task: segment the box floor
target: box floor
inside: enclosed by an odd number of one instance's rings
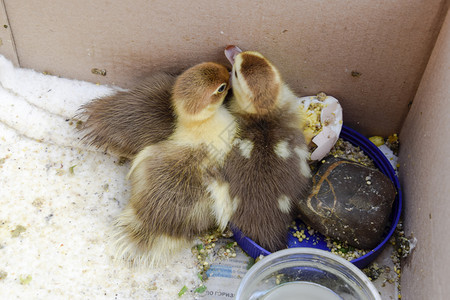
[[[191,291],[201,283],[197,276],[196,261],[188,248],[168,266],[150,270],[132,270],[122,265],[113,263],[108,245],[111,223],[124,205],[128,196],[129,187],[124,179],[130,165],[120,165],[116,157],[82,146],[70,119],[80,105],[93,98],[113,92],[114,88],[40,74],[30,70],[16,69],[4,58],[0,57],[0,255],[0,263],[0,299],[24,299],[77,298],[94,297],[100,299],[129,299],[133,298],[160,299],[173,299],[185,284]],[[397,299],[397,285],[383,282],[385,278],[396,276],[390,256],[392,250],[389,245],[377,259],[379,266],[390,266],[390,272],[373,281],[384,299]],[[184,297],[189,298],[199,297],[189,291]]]

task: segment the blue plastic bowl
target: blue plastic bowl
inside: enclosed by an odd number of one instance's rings
[[[394,170],[388,160],[380,150],[371,142],[365,137],[360,134],[349,127],[343,126],[339,137],[351,143],[355,146],[359,146],[361,150],[373,160],[376,167],[383,173],[391,179],[397,189],[397,194],[393,204],[392,211],[390,218],[391,225],[387,234],[379,245],[365,255],[351,261],[355,265],[359,268],[363,268],[375,259],[381,252],[393,234],[399,221],[402,209],[402,194],[399,182]],[[256,258],[262,255],[266,256],[272,253],[263,248],[246,236],[236,227],[231,224],[231,228],[234,234],[234,238],[241,248],[251,257]],[[288,248],[299,247],[310,247],[330,251],[323,235],[316,233],[310,236],[306,229],[304,233],[309,239],[305,239],[301,242],[292,235],[293,229],[288,234]],[[296,222],[298,227],[305,226],[299,218]]]

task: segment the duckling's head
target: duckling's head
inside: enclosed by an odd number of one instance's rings
[[[215,114],[217,110],[224,100],[230,86],[229,82],[230,76],[226,67],[220,64],[211,62],[207,62],[193,66],[181,74],[176,81],[173,90],[173,102],[176,114],[179,118],[191,121],[200,121],[208,119]]]
[[[240,52],[239,48],[232,46],[228,46],[225,52],[230,61],[233,65],[232,76],[233,93],[240,110],[253,114],[266,114],[276,107],[279,100],[282,88],[282,80],[279,71],[275,68],[271,62],[258,52],[250,51]]]

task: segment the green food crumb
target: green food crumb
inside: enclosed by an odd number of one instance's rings
[[[92,68],[91,71],[92,74],[100,75],[102,76],[106,76],[107,72],[105,69]]]
[[[203,250],[201,249],[205,249],[204,248],[203,244],[199,244],[196,246],[198,251]]]
[[[8,275],[6,271],[0,270],[0,280],[5,279],[7,276]]]
[[[28,276],[24,277],[21,275],[20,274],[19,281],[20,279],[20,284],[22,285],[26,285],[30,283],[32,279],[32,276],[30,275],[26,275]]]
[[[11,237],[15,238],[20,236],[20,234],[26,231],[26,228],[25,227],[21,225],[17,225],[15,229],[11,231]]]
[[[69,169],[69,173],[73,175],[74,175],[74,168],[78,165],[73,165],[75,166],[71,166]]]
[[[186,286],[182,286],[184,287],[179,291],[178,296],[181,297],[187,290],[188,292],[188,288]]]
[[[251,257],[250,257],[248,262],[247,265],[247,270],[251,268],[255,263],[255,259],[254,259]]]
[[[226,244],[226,248],[229,249],[233,247],[234,246],[234,242],[231,242]]]
[[[81,120],[78,120],[76,123],[76,129],[82,129],[83,123]]]
[[[128,158],[121,156],[118,161],[117,164],[120,166],[124,165],[128,160]]]
[[[204,281],[208,280],[208,276],[206,272],[205,268],[208,269],[209,269],[209,265],[207,266],[206,266],[202,264],[202,265],[204,268],[201,272],[197,274],[198,278],[202,281]]]
[[[356,77],[356,78],[361,76],[363,74],[357,71],[352,71],[351,74],[352,77]]]
[[[207,287],[204,285],[201,286],[196,289],[195,288],[195,293],[202,293],[206,291]]]

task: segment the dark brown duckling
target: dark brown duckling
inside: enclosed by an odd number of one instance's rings
[[[239,52],[233,47],[228,47],[225,54],[234,61],[232,73],[232,87],[234,96],[230,103],[230,109],[237,121],[238,131],[232,150],[226,158],[224,166],[224,176],[229,185],[229,193],[237,208],[231,219],[231,223],[236,226],[247,236],[266,249],[273,252],[286,247],[288,227],[297,214],[298,198],[306,196],[310,185],[310,169],[307,161],[309,154],[303,133],[299,127],[301,117],[296,106],[296,97],[283,81],[279,72],[273,64],[258,52]]]

